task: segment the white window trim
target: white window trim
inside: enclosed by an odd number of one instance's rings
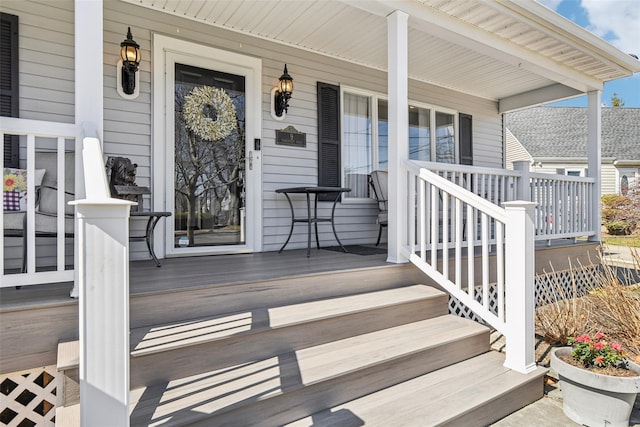
[[[344,144],[345,138],[343,126],[344,124],[344,95],[347,93],[359,96],[364,96],[369,98],[371,103],[371,119],[372,123],[371,128],[371,159],[373,166],[378,164],[378,111],[377,104],[379,99],[387,101],[387,95],[380,92],[371,91],[349,86],[340,85],[340,120],[341,148],[340,167],[341,185],[345,186],[345,179],[343,166],[344,152]],[[359,198],[349,197],[344,192],[341,196],[341,203],[346,204],[369,204],[375,199],[369,198]]]

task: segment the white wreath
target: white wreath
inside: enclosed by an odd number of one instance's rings
[[[187,127],[203,140],[214,141],[223,139],[229,136],[236,127],[236,111],[231,99],[223,89],[207,86],[203,86],[194,88],[189,95],[185,96],[185,101],[183,113]],[[215,120],[206,116],[204,110],[208,105],[216,112],[217,116]]]

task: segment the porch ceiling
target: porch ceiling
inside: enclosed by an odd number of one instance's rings
[[[382,70],[387,70],[387,15],[394,10],[402,10],[409,14],[409,74],[411,78],[492,100],[503,101],[512,108],[573,96],[592,90],[601,89],[603,82],[627,76],[640,69],[640,63],[534,1],[496,0],[492,1],[408,0],[393,1],[359,0],[294,1],[288,0],[234,0],[214,1],[192,0],[122,0],[132,3],[228,29]]]

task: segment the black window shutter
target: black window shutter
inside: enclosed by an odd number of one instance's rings
[[[341,139],[340,130],[340,90],[339,86],[318,82],[317,87],[318,140],[318,186],[341,187],[340,168]],[[334,200],[336,195],[320,195],[319,200]]]
[[[18,20],[17,16],[4,13],[0,13],[0,116],[18,117],[19,113],[18,102]],[[4,163],[5,167],[18,167],[19,159],[19,147],[18,136],[14,135],[4,135]]]
[[[459,113],[459,142],[460,164],[465,165],[473,165],[472,135],[472,116],[467,114]]]

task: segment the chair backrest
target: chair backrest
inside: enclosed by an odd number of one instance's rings
[[[371,189],[371,193],[377,201],[380,212],[386,213],[388,210],[388,171],[377,170],[372,172],[369,177]]]
[[[57,153],[51,152],[37,152],[35,160],[35,168],[46,170],[42,183],[42,187],[40,191],[40,200],[38,208],[40,212],[56,214],[57,210],[57,190],[58,186],[57,165]],[[75,152],[67,152],[65,155],[64,187],[65,193],[65,214],[70,215],[74,214],[74,207],[68,204],[67,202],[74,200],[75,184]]]

